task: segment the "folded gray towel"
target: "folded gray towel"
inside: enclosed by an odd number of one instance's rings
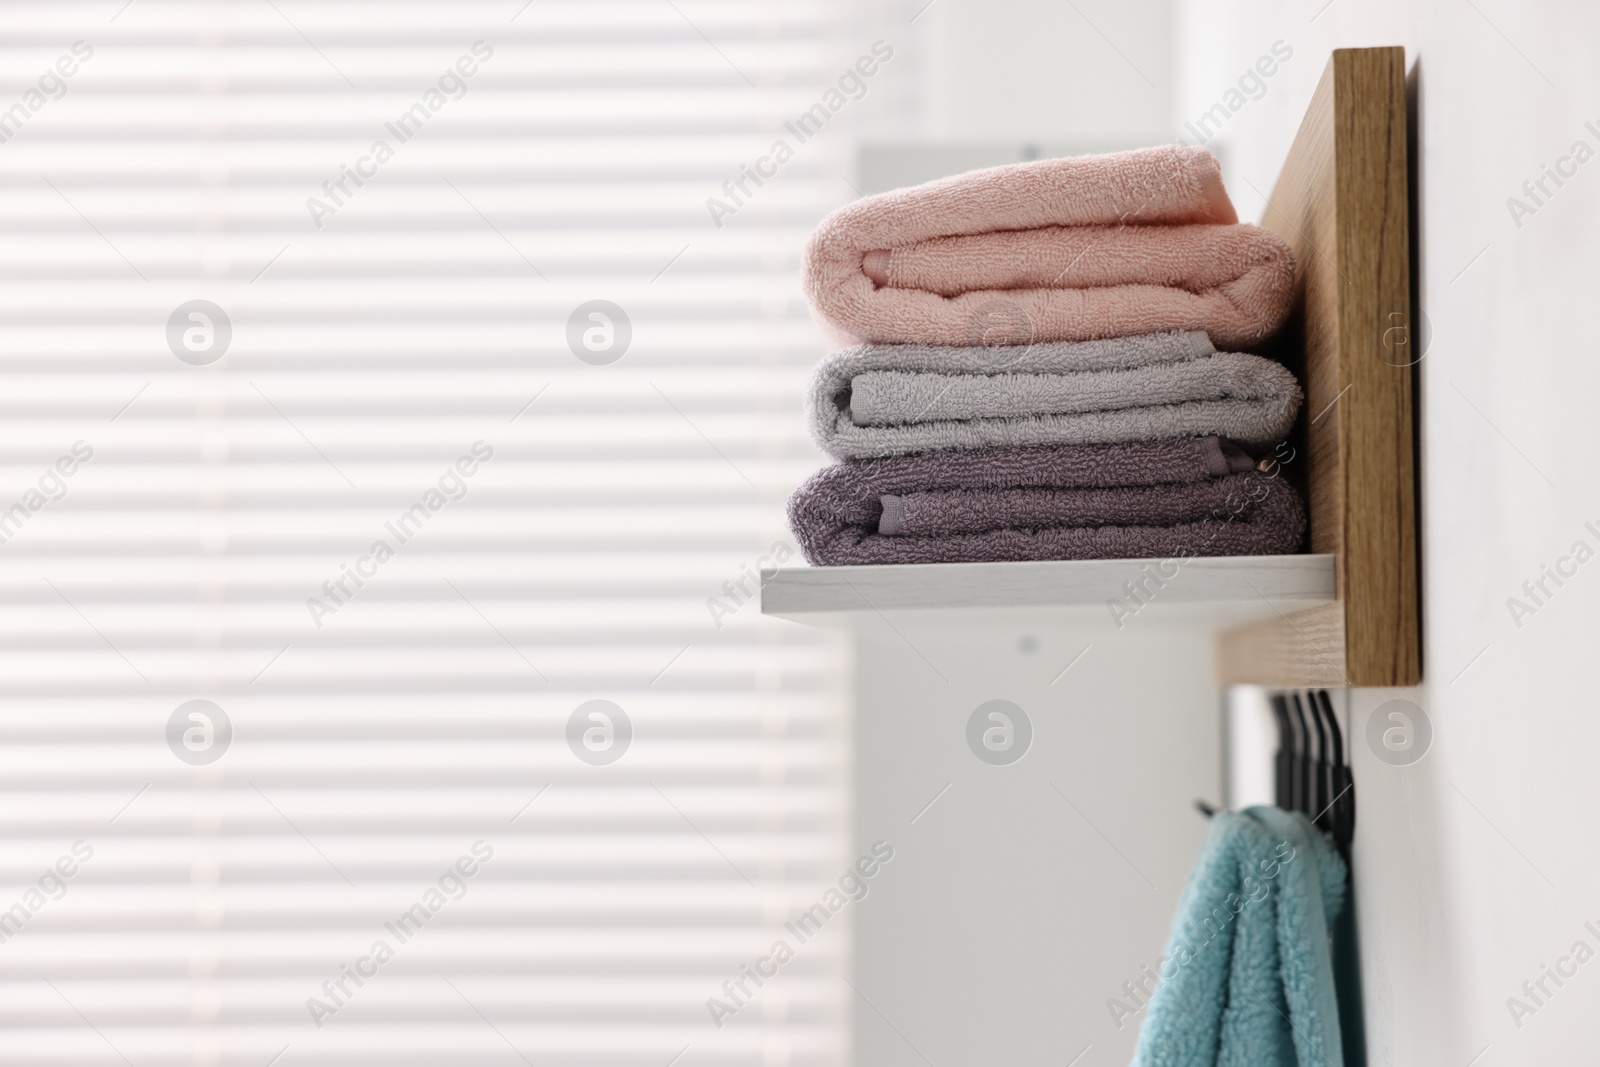
[[[1287,434],[1298,412],[1302,394],[1293,375],[1279,363],[1249,354],[1217,353],[1203,332],[1173,332],[1091,341],[1009,346],[862,345],[828,356],[818,367],[806,399],[812,435],[824,452],[839,458],[874,458],[934,450],[1065,444],[1105,444],[1218,434],[1254,448],[1275,444]]]
[[[1275,554],[1296,551],[1305,530],[1305,514],[1299,497],[1283,478],[1255,471],[1250,456],[1234,444],[1211,437],[1124,444],[930,452],[911,456],[849,461],[822,468],[795,493],[788,504],[790,525],[808,561],[820,565]]]

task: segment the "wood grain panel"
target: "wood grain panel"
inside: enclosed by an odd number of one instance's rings
[[[1286,360],[1300,372],[1307,396],[1299,439],[1304,445],[1311,551],[1336,556],[1337,611],[1319,614],[1309,629],[1285,617],[1223,635],[1218,661],[1224,680],[1290,685],[1407,686],[1420,680],[1420,610],[1416,554],[1406,105],[1403,48],[1336,49],[1318,86],[1267,206],[1262,223],[1285,239],[1297,254],[1297,303],[1284,339]],[[1342,648],[1337,681],[1329,679],[1330,647]]]
[[[1350,684],[1346,666],[1344,606],[1337,602],[1296,612],[1290,604],[1279,605],[1284,615],[1235,629],[1224,636],[1219,645],[1219,672],[1225,680],[1291,688],[1308,687],[1334,688]]]

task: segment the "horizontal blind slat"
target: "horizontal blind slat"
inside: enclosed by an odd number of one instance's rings
[[[572,1064],[702,1063],[828,1065],[845,1059],[847,914],[803,948],[757,1005],[715,1028],[705,1003],[839,878],[845,866],[846,652],[827,635],[761,618],[751,582],[777,546],[794,555],[781,504],[820,459],[805,434],[801,396],[822,344],[799,291],[799,250],[818,217],[847,198],[845,116],[833,120],[720,228],[706,206],[855,60],[836,45],[848,13],[829,0],[542,0],[532,5],[329,2],[244,5],[143,0],[10,4],[0,40],[0,375],[0,902],[0,1064],[294,1064],[492,1064],[523,1057]],[[319,626],[305,603],[321,596],[480,439],[496,453]],[[567,349],[567,316],[597,297],[625,307],[634,339],[620,363],[590,367]],[[222,360],[193,367],[171,353],[165,327],[176,306],[199,297],[224,307],[234,335]],[[224,707],[234,734],[221,761],[192,767],[169,750],[168,717],[197,696]],[[610,766],[583,763],[567,742],[569,716],[591,699],[614,701],[632,721],[628,752]],[[386,130],[480,39],[495,53],[403,143]],[[481,840],[495,853],[404,943],[386,929]],[[386,936],[396,957],[318,1028],[306,1003]],[[316,227],[306,202],[385,136],[396,154]],[[92,47],[60,95],[4,126],[6,112],[80,39]],[[94,452],[57,486],[54,464],[80,440]]]

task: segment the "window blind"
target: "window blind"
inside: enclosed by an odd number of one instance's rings
[[[844,650],[812,631],[759,618],[753,574],[792,553],[781,502],[819,459],[804,438],[799,391],[822,347],[798,295],[798,253],[814,220],[846,197],[843,133],[827,130],[719,220],[706,207],[853,60],[829,0],[553,0],[441,3],[96,1],[9,4],[0,20],[0,590],[0,1063],[33,1065],[834,1064],[846,1056],[846,941],[822,935],[718,1027],[706,1007],[846,865]]]

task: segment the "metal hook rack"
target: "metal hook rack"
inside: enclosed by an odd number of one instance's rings
[[[1343,732],[1329,694],[1325,688],[1276,692],[1269,699],[1280,734],[1275,766],[1275,797],[1278,808],[1303,813],[1317,826],[1329,834],[1342,855],[1347,858],[1356,825],[1354,785]]]
[[[1342,856],[1348,861],[1356,820],[1354,785],[1345,733],[1329,692],[1325,689],[1279,690],[1266,695],[1276,738],[1269,753],[1272,761],[1271,803],[1284,810],[1302,813],[1329,836]],[[1198,798],[1194,806],[1209,819],[1220,809]],[[1251,747],[1252,759],[1267,760],[1268,750],[1265,744]],[[1266,797],[1257,792],[1258,799],[1242,803],[1263,803]]]

